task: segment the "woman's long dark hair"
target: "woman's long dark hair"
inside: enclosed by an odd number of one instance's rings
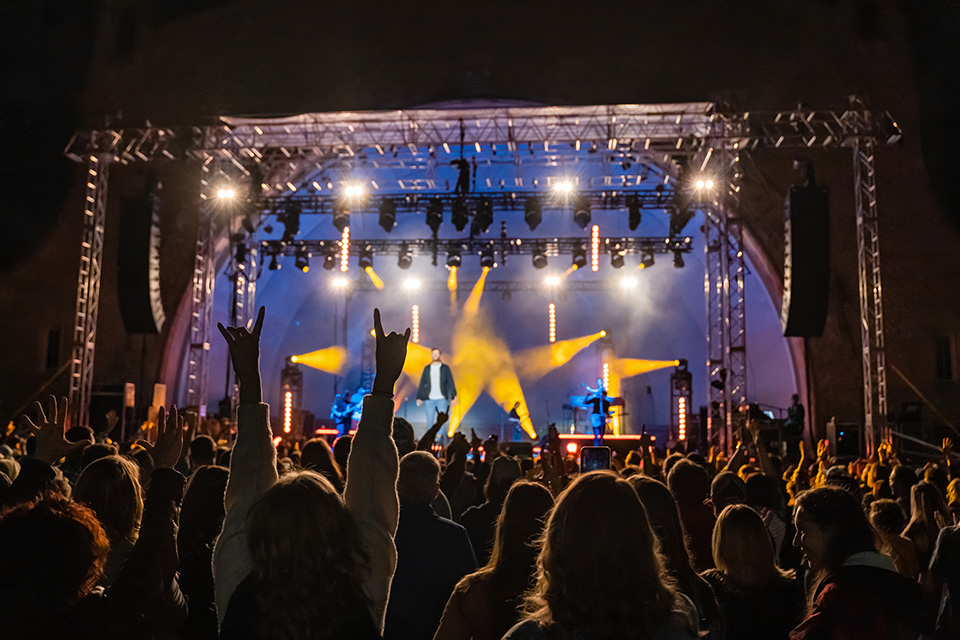
[[[678,599],[673,580],[667,574],[660,556],[658,543],[639,498],[629,483],[610,471],[582,474],[560,495],[548,520],[538,561],[537,583],[527,599],[525,609],[529,617],[544,626],[549,634],[564,636],[575,632],[592,640],[603,640],[628,637],[646,637],[650,631],[677,618]]]
[[[676,577],[693,571],[686,542],[687,538],[682,527],[677,504],[667,486],[658,480],[640,475],[634,475],[627,479],[638,495],[643,505],[651,526],[660,544],[660,552],[663,557],[666,570]]]
[[[458,589],[464,589],[481,580],[490,580],[493,592],[497,597],[496,605],[506,617],[517,610],[526,591],[532,586],[539,549],[538,542],[544,528],[547,516],[553,505],[553,497],[547,488],[536,483],[522,481],[513,484],[508,493],[497,521],[493,550],[487,564],[476,572],[464,578]]]
[[[847,558],[856,553],[877,550],[877,535],[856,497],[842,489],[830,485],[805,491],[798,495],[795,502],[797,511],[803,510],[803,515],[826,534],[827,548],[824,563],[825,573],[837,572]]]
[[[325,477],[311,470],[288,474],[266,492],[252,509],[250,517],[249,544],[259,582],[260,637],[288,640],[303,638],[305,629],[310,629],[310,637],[333,638],[353,622],[344,616],[356,615],[358,600],[365,604],[361,615],[370,615],[369,604],[361,585],[367,574],[367,558],[362,548],[354,519],[347,510],[340,495]]]

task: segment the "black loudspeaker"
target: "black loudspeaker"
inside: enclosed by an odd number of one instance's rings
[[[822,335],[826,319],[829,291],[830,262],[829,255],[829,208],[827,192],[817,187],[792,187],[785,202],[785,256],[781,320],[784,336],[803,337],[814,337]]]
[[[159,215],[160,199],[155,193],[149,192],[122,197],[121,205],[120,242],[118,256],[118,288],[119,304],[124,326],[129,333],[156,334],[162,329],[165,319],[160,292],[160,219]]]

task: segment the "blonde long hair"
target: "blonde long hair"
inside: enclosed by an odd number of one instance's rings
[[[560,635],[576,632],[592,639],[602,640],[635,636],[646,637],[651,631],[677,617],[678,601],[673,581],[666,573],[659,551],[659,546],[638,496],[629,483],[607,470],[580,475],[559,497],[547,523],[538,560],[536,585],[527,597],[525,609],[528,619],[536,620],[551,632]]]
[[[736,586],[754,588],[768,585],[779,579],[795,577],[793,572],[781,569],[777,566],[774,549],[770,535],[760,515],[751,507],[744,505],[730,505],[723,510],[717,520],[712,534],[712,553],[717,569],[726,575]]]

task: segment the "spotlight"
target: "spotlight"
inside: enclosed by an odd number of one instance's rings
[[[554,189],[557,193],[562,194],[570,194],[573,190],[573,185],[572,181],[568,180],[561,180],[554,184]]]
[[[279,263],[277,254],[273,254],[271,257],[271,260],[268,267],[271,271],[279,270],[281,267],[280,263]]]
[[[421,285],[420,281],[416,279],[407,279],[404,284],[404,288],[408,290],[418,290]]]
[[[338,231],[342,234],[345,228],[350,227],[350,211],[348,206],[343,202],[338,202],[334,205],[333,216],[333,224]]]
[[[359,266],[362,270],[372,266],[373,260],[373,251],[371,245],[365,245],[361,251],[359,255]]]
[[[364,193],[364,189],[363,185],[358,183],[348,184],[345,188],[344,195],[349,198],[359,198],[363,197]]]
[[[607,332],[605,330],[601,330],[600,333],[600,337],[603,338],[607,336]]]
[[[640,269],[644,269],[652,267],[654,264],[654,254],[649,251],[643,251],[641,254],[641,263],[639,266]]]
[[[680,268],[684,267],[683,253],[680,251],[675,251],[674,254],[673,266],[676,268]]]
[[[525,221],[531,231],[534,231],[542,221],[542,202],[540,196],[531,196],[526,199],[525,204]]]
[[[705,186],[705,181],[703,180],[697,180],[696,183],[696,187],[698,190],[702,190]]]
[[[683,230],[692,218],[694,213],[684,207],[683,209],[672,209],[669,213],[669,231],[671,237],[676,237],[681,235]]]
[[[485,233],[493,221],[493,208],[491,199],[487,197],[483,197],[477,202],[474,219],[474,231],[477,233]]]
[[[495,266],[495,260],[494,249],[492,245],[488,245],[481,250],[480,259],[480,263],[481,267],[492,268]]]
[[[335,278],[332,283],[335,288],[345,288],[348,283],[347,279],[341,277],[339,278]]]
[[[581,269],[585,267],[587,262],[587,250],[586,246],[582,245],[574,251],[573,256],[573,266],[577,268],[577,269]]]
[[[545,285],[549,287],[552,286],[559,286],[561,279],[556,276],[550,276],[545,278]]]
[[[718,371],[718,379],[711,381],[711,386],[718,390],[722,391],[725,389],[725,385],[727,378],[728,373],[726,369],[723,368]]]
[[[590,223],[592,218],[590,204],[587,198],[579,193],[571,197],[573,205],[574,217],[574,221],[581,229],[585,229]]]
[[[469,222],[467,205],[465,200],[461,197],[453,202],[451,210],[451,221],[458,232],[462,232],[468,223]]]
[[[402,269],[409,269],[412,264],[413,258],[413,253],[409,245],[405,244],[400,249],[398,260],[398,267]]]
[[[629,227],[631,231],[637,230],[641,222],[641,208],[639,199],[635,194],[628,197],[626,202],[628,210],[628,217]]]
[[[289,243],[293,241],[300,229],[301,204],[296,201],[286,202],[283,210],[277,216],[279,222],[284,225],[284,230],[282,236],[281,241],[285,243]]]
[[[426,221],[428,226],[436,235],[442,223],[443,213],[443,202],[441,198],[435,197],[428,202],[426,213]]]
[[[626,252],[618,242],[611,251],[611,266],[616,269],[619,269],[623,267],[625,263],[625,256]]]
[[[396,226],[396,205],[395,201],[389,198],[383,198],[380,203],[379,208],[379,224],[385,231],[390,232]]]
[[[542,269],[546,267],[548,263],[548,259],[546,254],[542,247],[538,247],[535,251],[533,255],[532,260],[533,266],[537,269]]]
[[[333,270],[336,268],[337,251],[334,249],[325,252],[323,262],[323,268],[328,271]]]
[[[446,263],[447,267],[460,267],[462,262],[461,249],[452,247],[448,249]]]
[[[302,245],[297,248],[295,256],[295,267],[306,273],[309,271],[309,260],[311,255],[305,246]]]
[[[637,283],[635,279],[631,277],[624,277],[620,283],[622,288],[626,289],[630,289],[635,288]]]
[[[566,445],[566,449],[567,453],[572,454],[576,454],[577,450],[577,444],[574,442],[570,442]]]
[[[217,193],[218,198],[222,200],[227,199],[232,199],[235,197],[235,193],[233,189],[220,189]]]

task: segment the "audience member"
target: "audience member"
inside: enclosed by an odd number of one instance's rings
[[[518,460],[509,456],[499,456],[491,465],[492,469],[484,488],[485,502],[481,505],[470,507],[460,516],[460,523],[467,531],[478,562],[482,566],[486,565],[491,556],[497,520],[508,492],[513,483],[523,476]]]
[[[880,537],[882,552],[890,558],[899,572],[910,579],[917,579],[920,568],[916,552],[916,548],[911,540],[901,535],[907,524],[906,517],[899,503],[891,499],[879,499],[872,502],[869,509],[869,518],[872,525]]]
[[[712,508],[707,503],[711,485],[710,478],[704,468],[686,459],[681,459],[674,464],[667,477],[667,484],[679,507],[681,521],[687,536],[691,559],[694,569],[699,572],[713,567],[711,543],[715,518]]]
[[[343,492],[343,477],[339,466],[334,458],[332,449],[324,438],[314,438],[307,441],[303,446],[300,457],[300,465],[303,469],[315,471],[325,477],[334,487],[339,494]]]

